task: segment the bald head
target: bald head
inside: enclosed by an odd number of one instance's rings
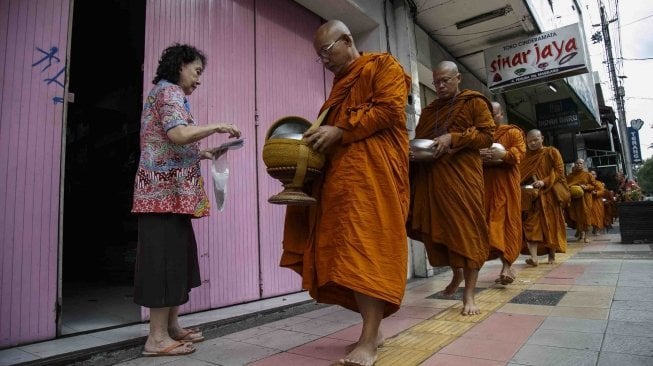
[[[536,151],[542,149],[543,147],[543,137],[541,131],[536,129],[531,129],[533,130],[528,131],[526,141],[528,149],[532,151]]]
[[[434,70],[434,72],[438,71],[442,71],[455,74],[455,73],[459,73],[458,67],[457,66],[454,62],[450,61],[443,61],[439,63],[438,63]]]
[[[574,164],[573,170],[577,171],[584,170],[585,166],[584,161],[583,159],[577,159]]]
[[[315,33],[314,40],[321,38],[335,35],[336,36],[346,34],[352,34],[348,28],[342,21],[336,20],[330,20],[320,26]]]
[[[530,136],[537,137],[542,137],[542,134],[540,130],[536,129],[531,129],[533,130],[529,130],[527,134],[527,137],[532,137]]]
[[[436,94],[439,100],[449,100],[455,97],[460,92],[459,88],[459,84],[461,80],[461,76],[455,63],[450,61],[441,61],[433,70],[433,81],[435,88]]]
[[[341,75],[352,62],[360,56],[356,48],[350,31],[346,25],[341,21],[337,20],[330,20],[319,27],[314,34],[314,48],[320,59],[326,68],[337,76]]]
[[[500,103],[495,101],[491,103],[492,107],[492,111],[494,122],[498,125],[505,124],[504,119],[504,115],[502,107]]]

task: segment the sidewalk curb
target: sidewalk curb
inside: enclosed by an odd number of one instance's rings
[[[65,365],[94,366],[107,366],[141,357],[142,348],[147,337],[139,337],[106,345],[98,346],[45,358],[14,364],[18,366],[61,366]],[[285,318],[302,314],[329,306],[324,304],[319,304],[312,300],[308,300],[297,303],[290,304],[206,323],[195,325],[201,329],[206,339],[211,339],[235,332],[247,329]]]

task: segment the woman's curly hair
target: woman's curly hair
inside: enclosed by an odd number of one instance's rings
[[[175,84],[179,82],[180,72],[183,65],[194,62],[199,59],[204,67],[206,66],[206,56],[198,49],[189,45],[176,43],[164,50],[159,61],[156,73],[152,83],[156,84],[163,79]]]

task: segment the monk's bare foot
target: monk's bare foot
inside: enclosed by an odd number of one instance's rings
[[[376,346],[376,342],[370,342],[364,343],[358,342],[357,346],[345,357],[339,360],[336,364],[346,366],[372,366],[376,361],[377,357],[377,353],[378,347]]]
[[[506,270],[506,268],[502,269],[499,279],[499,283],[500,283],[505,286],[506,285],[513,283],[516,277],[514,273],[509,266]]]
[[[549,253],[548,258],[548,264],[550,264],[551,265],[556,263],[555,260],[555,253],[551,254],[552,253]]]
[[[444,296],[451,297],[453,297],[457,290],[460,285],[464,279],[464,277],[462,269],[456,269],[451,271],[454,273],[451,281],[450,284],[446,286],[444,290],[440,293]]]
[[[537,267],[539,264],[537,260],[538,259],[536,259],[529,258],[525,260],[526,264],[531,265],[529,266]]]
[[[476,315],[481,313],[481,311],[479,307],[475,304],[474,297],[472,296],[465,296],[463,300],[463,308],[461,312],[461,314],[466,316],[469,315]]]
[[[379,348],[383,346],[385,341],[384,335],[382,334],[381,330],[378,331],[377,340],[377,348]],[[349,345],[345,348],[348,353],[352,352],[358,344],[358,342],[355,342]]]

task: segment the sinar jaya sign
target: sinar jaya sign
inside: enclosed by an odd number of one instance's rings
[[[588,72],[585,45],[585,40],[581,38],[580,30],[577,23],[533,36],[510,41],[504,44],[484,50],[485,64],[487,72],[487,84],[490,89],[505,89],[543,81],[541,79],[555,79]]]

